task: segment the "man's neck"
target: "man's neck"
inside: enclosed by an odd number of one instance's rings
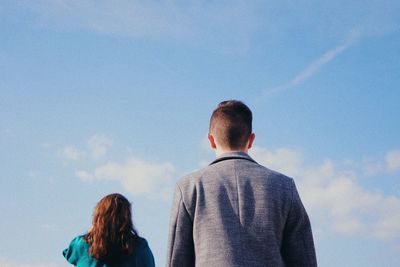
[[[215,149],[216,156],[217,158],[224,154],[229,153],[240,152],[248,154],[246,153],[248,153],[248,149],[222,149],[219,148]]]

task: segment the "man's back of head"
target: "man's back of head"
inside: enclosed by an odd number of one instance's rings
[[[254,134],[252,132],[252,112],[243,102],[235,100],[222,101],[213,112],[210,119],[209,131],[209,135],[208,135],[210,142],[212,148],[222,150],[221,152],[234,151],[242,151],[247,152],[247,149],[251,147],[251,144],[254,138]]]

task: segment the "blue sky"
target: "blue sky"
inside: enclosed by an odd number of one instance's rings
[[[184,174],[204,166],[215,157],[205,140],[210,113],[220,101],[233,98],[243,100],[253,110],[256,141],[251,154],[258,162],[294,178],[312,222],[319,266],[400,266],[400,105],[400,4],[396,1],[336,1],[329,3],[318,1],[157,1],[49,1],[15,1],[1,0],[0,6],[0,158],[2,165],[0,176],[0,237],[0,265],[9,267],[68,266],[60,253],[75,235],[85,232],[90,226],[93,207],[103,195],[120,191],[132,201],[135,224],[141,234],[148,239],[158,266],[164,266],[171,196],[175,182]]]

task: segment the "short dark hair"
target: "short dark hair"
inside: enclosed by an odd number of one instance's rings
[[[252,132],[252,112],[243,102],[236,100],[222,101],[213,112],[210,119],[209,131],[223,147],[233,149],[242,149],[246,144],[248,139]]]

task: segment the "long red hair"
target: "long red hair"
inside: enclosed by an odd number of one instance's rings
[[[118,263],[126,259],[133,252],[137,235],[137,233],[133,226],[131,214],[131,205],[127,199],[120,194],[115,193],[105,196],[99,201],[94,210],[93,216],[92,227],[86,237],[86,240],[90,247],[89,254],[95,258],[106,263],[113,264]]]

